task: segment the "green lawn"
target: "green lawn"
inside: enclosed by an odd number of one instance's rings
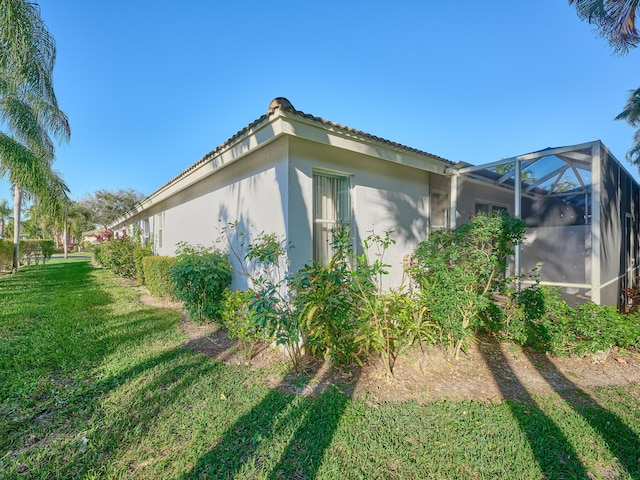
[[[331,390],[314,399],[290,395],[266,388],[262,379],[270,372],[251,372],[245,368],[224,365],[183,347],[186,338],[179,329],[176,311],[141,305],[135,291],[119,286],[108,271],[93,269],[84,257],[24,269],[17,275],[0,277],[0,478],[186,478],[365,478],[506,478],[510,479],[615,478],[640,479],[640,385],[599,389],[593,399],[534,398],[535,406],[515,403],[440,402],[424,406],[415,404],[383,404],[375,408]]]

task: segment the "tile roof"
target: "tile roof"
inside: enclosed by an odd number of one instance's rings
[[[267,113],[263,115],[246,126],[213,150],[206,154],[199,160],[150,194],[147,198],[177,182],[208,161],[228,146],[232,144],[239,138],[261,123],[269,118],[272,113],[279,109],[286,112],[291,113],[333,129],[371,141],[383,144],[387,146],[423,156],[427,156],[453,166],[454,163],[442,157],[392,141],[318,117],[305,113],[294,108],[290,101],[283,97],[276,97],[270,104]]]

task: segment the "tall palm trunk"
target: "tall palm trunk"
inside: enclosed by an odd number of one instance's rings
[[[64,258],[68,260],[68,244],[69,242],[68,229],[66,217],[65,216],[64,224],[63,228],[64,228],[63,236],[64,252]]]
[[[13,264],[12,268],[13,272],[17,272],[20,265],[19,245],[20,241],[20,214],[22,195],[22,191],[19,185],[17,183],[14,187],[14,237],[13,260]]]

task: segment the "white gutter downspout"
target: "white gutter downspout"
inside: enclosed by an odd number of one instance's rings
[[[459,174],[457,171],[453,171],[453,174],[451,178],[450,195],[450,229],[452,230],[456,228],[457,210],[458,186],[458,180]]]
[[[521,174],[521,160],[516,157],[515,163],[514,186],[515,186],[514,201],[514,214],[518,219],[522,219],[521,210],[521,191],[522,187]],[[516,291],[519,292],[520,288],[521,262],[521,245],[519,244],[515,246],[514,259],[514,264],[516,279]]]
[[[600,305],[601,301],[601,271],[600,267],[601,241],[601,230],[600,226],[601,208],[601,172],[602,168],[601,163],[601,152],[600,141],[593,143],[592,150],[592,169],[591,173],[592,181],[592,189],[591,193],[592,197],[591,218],[591,300],[596,304]]]

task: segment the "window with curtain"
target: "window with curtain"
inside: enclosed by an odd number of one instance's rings
[[[163,221],[164,211],[163,213],[156,215],[156,222],[155,220],[156,228],[157,239],[156,242],[157,248],[162,248],[162,243]]]
[[[313,192],[314,198],[313,209],[314,221],[313,244],[313,259],[324,265],[328,264],[333,252],[331,246],[332,232],[342,228],[349,223],[350,218],[349,197],[350,177],[314,172],[313,177]]]
[[[450,206],[449,197],[442,192],[436,191],[432,191],[430,195],[430,222],[432,230],[440,230],[449,228],[449,208]]]

